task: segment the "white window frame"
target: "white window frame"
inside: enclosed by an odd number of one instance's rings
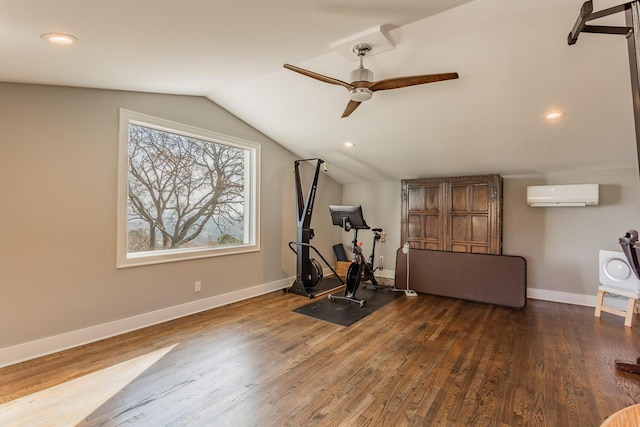
[[[260,246],[260,183],[260,144],[245,140],[143,114],[120,108],[119,147],[117,219],[117,268],[122,268],[187,260],[210,257],[260,251]],[[128,216],[129,152],[129,124],[148,127],[163,131],[239,148],[246,150],[249,167],[245,167],[245,185],[248,186],[244,203],[245,223],[244,231],[246,244],[215,247],[204,247],[128,253]]]

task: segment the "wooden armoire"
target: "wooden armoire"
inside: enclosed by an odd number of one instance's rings
[[[408,179],[402,181],[401,231],[402,243],[409,242],[411,248],[459,252],[502,254],[502,177],[498,175],[481,175],[456,177]]]

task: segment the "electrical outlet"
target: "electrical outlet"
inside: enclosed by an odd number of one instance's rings
[[[384,258],[385,257],[381,256],[379,258],[379,270],[383,271],[382,270],[384,269],[383,264],[384,266]]]
[[[195,283],[195,292],[200,292],[201,290],[201,283],[202,282],[198,281],[196,282]]]

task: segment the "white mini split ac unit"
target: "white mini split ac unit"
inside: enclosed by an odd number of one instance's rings
[[[574,184],[572,185],[557,185],[531,186],[527,187],[527,203],[533,207],[552,207],[583,206],[598,205],[599,201],[599,184]]]

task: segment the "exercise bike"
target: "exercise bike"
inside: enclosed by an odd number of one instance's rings
[[[369,281],[375,290],[382,288],[383,286],[377,283],[374,273],[379,267],[375,268],[373,266],[375,258],[375,246],[377,241],[384,242],[385,236],[381,228],[372,229],[374,235],[372,252],[367,262],[357,238],[358,230],[363,229],[370,229],[363,218],[361,206],[329,206],[333,224],[341,227],[346,231],[354,230],[354,237],[352,243],[353,260],[347,271],[345,280],[346,284],[345,292],[343,297],[332,295],[328,297],[332,301],[338,299],[356,303],[362,307],[366,301],[356,298],[356,292],[359,287],[361,282]]]

